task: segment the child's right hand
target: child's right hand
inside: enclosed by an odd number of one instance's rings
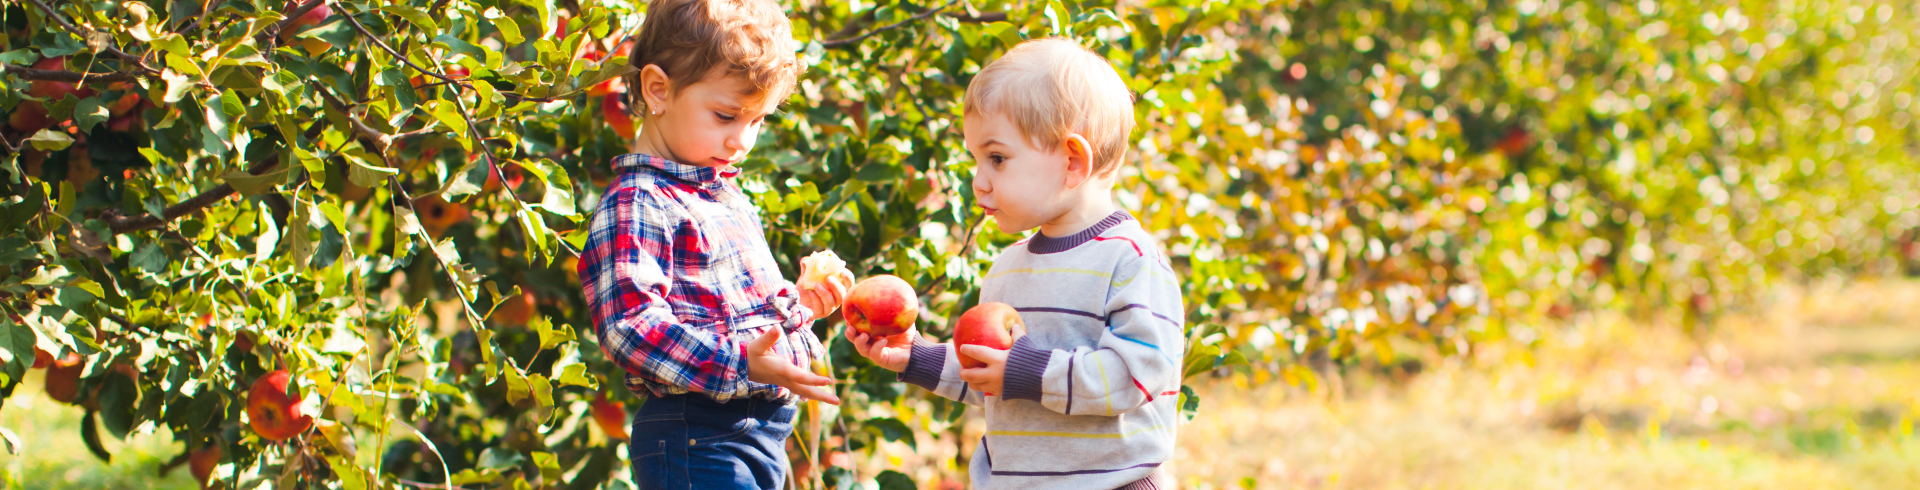
[[[782,386],[803,398],[838,405],[840,401],[833,390],[834,379],[811,372],[807,367],[799,366],[774,349],[783,335],[783,330],[776,325],[747,345],[748,381]]]
[[[845,333],[860,355],[871,360],[877,365],[895,372],[905,371],[911,355],[912,338],[913,332],[910,330],[891,336],[875,338],[854,328],[846,328]]]

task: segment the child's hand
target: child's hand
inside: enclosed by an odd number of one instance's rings
[[[985,362],[987,366],[976,368],[962,368],[959,374],[962,380],[966,381],[971,387],[982,392],[988,396],[995,396],[1002,391],[1005,372],[1005,365],[1010,351],[994,349],[990,347],[969,344],[956,346],[960,351],[980,361]]]
[[[749,343],[747,349],[748,377],[750,381],[781,386],[804,398],[838,405],[840,401],[831,388],[833,379],[810,372],[806,367],[797,366],[790,360],[776,351],[774,347],[784,333],[778,326],[769,328],[768,332]]]
[[[795,283],[800,290],[800,304],[810,309],[816,318],[827,317],[842,304],[847,293],[854,283],[854,277],[851,271],[845,269],[843,262],[832,256],[831,252],[822,252],[801,260],[801,279]]]
[[[845,333],[860,355],[871,360],[877,365],[895,372],[902,372],[907,366],[911,355],[912,331],[903,332],[892,336],[874,338],[866,333],[853,328],[846,328]]]

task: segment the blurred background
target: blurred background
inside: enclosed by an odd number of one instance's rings
[[[1912,488],[1919,480],[1920,322],[1920,107],[1920,3],[1911,0],[1682,2],[1533,0],[1469,3],[1431,1],[795,2],[788,5],[809,71],[748,162],[741,183],[766,212],[770,242],[789,271],[806,252],[834,249],[858,275],[897,274],[921,289],[923,332],[944,339],[958,313],[977,302],[979,276],[996,251],[1018,239],[972,211],[971,166],[958,141],[959,95],[980,67],[1023,38],[1070,36],[1112,60],[1135,91],[1138,129],[1120,194],[1185,276],[1189,335],[1181,448],[1172,466],[1182,488]],[[393,43],[441,55],[508,94],[548,87],[546,103],[471,120],[507,165],[537,169],[520,195],[489,196],[478,180],[444,195],[461,213],[428,236],[381,238],[404,214],[384,205],[476,175],[463,134],[401,112],[405,97],[473,101],[474,93],[367,83],[351,114],[387,110],[385,132],[438,132],[381,153],[322,157],[310,191],[290,176],[272,189],[341,207],[347,219],[310,230],[321,241],[376,235],[337,261],[371,276],[372,304],[278,325],[261,319],[260,305],[205,305],[219,330],[320,345],[347,337],[393,352],[391,366],[367,365],[326,349],[304,361],[309,369],[405,373],[423,388],[390,413],[456,456],[443,465],[414,443],[361,451],[359,462],[393,462],[370,476],[397,487],[424,487],[471,468],[467,489],[531,485],[626,488],[625,451],[581,422],[596,396],[641,403],[606,383],[618,371],[599,354],[569,262],[580,222],[603,189],[607,159],[624,151],[612,98],[583,94],[622,57],[619,41],[643,22],[644,3],[549,2],[546,7],[454,1],[444,29],[427,29],[407,15],[342,1],[318,30],[336,48],[279,53],[272,63],[367,67],[384,54],[337,19],[350,14]],[[808,412],[821,420],[796,436],[797,487],[962,489],[980,416],[901,385],[837,340],[831,358],[848,407]],[[34,373],[7,399],[0,421],[23,450],[0,458],[0,483],[26,488],[193,488],[184,470],[156,479],[190,440],[226,443],[239,481],[261,483],[292,456],[232,430],[239,418],[202,427],[170,423],[165,406],[134,413],[159,424],[103,443],[113,462],[100,463],[75,435],[94,418],[45,398]],[[125,143],[103,132],[71,149],[44,151],[28,182],[57,182],[100,168],[74,185],[84,208],[124,207],[130,181],[205,188],[214,169],[239,169],[233,156],[153,140],[199,138],[197,124],[164,107],[148,110]],[[528,290],[534,320],[482,321],[462,304],[487,310],[495,282]],[[340,312],[368,313],[382,325],[422,325],[421,350],[394,349],[410,332],[287,329],[336,321]],[[498,401],[492,373],[557,380],[535,409]],[[604,52],[584,67],[528,78],[488,56],[534,64],[588,51]],[[412,437],[355,409],[327,412],[361,435]],[[296,287],[319,302],[346,297],[351,280],[318,274]],[[394,185],[353,188],[350,166],[395,171]],[[318,259],[245,265],[267,273],[338,268]],[[9,1],[7,25],[45,26],[37,6]],[[550,42],[498,28],[497,18],[516,19],[531,34],[569,17]],[[344,119],[329,119],[323,133],[288,146],[353,139]],[[16,36],[8,48],[45,50],[69,38]],[[282,104],[319,109],[324,99],[295,86]],[[195,264],[194,249],[167,242],[164,263]],[[563,385],[556,358],[598,381]],[[209,366],[209,377],[243,379],[259,368]],[[217,206],[268,210],[271,199],[257,195]],[[153,320],[162,330],[187,331],[184,312]],[[128,10],[78,3],[61,9],[124,16]],[[546,439],[527,449],[512,438],[536,427]],[[277,6],[230,2],[237,18]],[[837,316],[815,326],[822,337],[840,335]],[[550,329],[572,327],[581,336],[549,343]],[[481,361],[475,347],[525,362]],[[561,455],[555,479],[537,454]],[[228,232],[257,244],[252,228]],[[324,474],[309,484],[342,485]]]

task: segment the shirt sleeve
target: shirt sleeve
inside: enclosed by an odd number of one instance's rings
[[[907,368],[898,375],[897,379],[926,389],[940,396],[976,406],[983,405],[985,401],[984,394],[971,388],[969,384],[959,378],[960,367],[956,357],[952,355],[952,345],[948,343],[933,343],[916,334]]]
[[[1016,340],[1008,355],[1004,395],[1008,399],[1029,399],[1062,414],[1113,416],[1178,393],[1183,379],[1178,360],[1184,356],[1185,343],[1182,296],[1171,270],[1153,258],[1145,255],[1123,260],[1115,272],[1105,312],[1109,326],[1094,345],[1071,349],[1040,350],[1024,337]]]
[[[676,243],[695,243],[702,238],[692,222],[667,209],[648,203],[636,189],[626,188],[609,194],[593,218],[579,268],[601,346],[608,358],[628,372],[650,382],[683,387],[723,402],[748,394],[746,344],[729,340],[713,329],[696,328],[678,320],[669,301],[673,282],[669,275],[675,260]],[[811,316],[800,307],[801,317]]]

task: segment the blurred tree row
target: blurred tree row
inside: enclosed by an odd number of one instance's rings
[[[1548,321],[1593,308],[1627,308],[1697,327],[1707,314],[1759,300],[1769,284],[1833,274],[1887,274],[1916,265],[1915,81],[1917,4],[1890,2],[1742,2],[1738,5],[1533,1],[1480,6],[1413,0],[1342,2],[795,2],[788,5],[809,71],[763,135],[740,183],[761,205],[775,253],[791,276],[806,252],[833,249],[860,275],[893,273],[917,285],[927,306],[920,329],[938,339],[977,297],[981,271],[1014,239],[972,209],[971,165],[959,139],[960,94],[981,66],[1024,38],[1070,36],[1112,59],[1135,92],[1138,129],[1121,201],[1159,235],[1186,282],[1190,377],[1231,367],[1313,384],[1312,363],[1395,356],[1394,345],[1424,345],[1442,355],[1470,355],[1481,342],[1536,342]],[[214,485],[557,487],[625,486],[624,407],[636,404],[595,342],[573,269],[585,222],[633,128],[624,111],[625,37],[643,23],[643,3],[491,0],[128,2],[8,0],[0,12],[4,171],[0,247],[0,390],[10,395],[28,369],[47,364],[49,394],[88,412],[80,439],[107,458],[101,437],[164,429],[185,445],[176,461]],[[905,387],[834,339],[830,359],[848,405],[838,410],[810,405],[792,449],[800,485],[898,487],[958,479],[965,461],[873,467],[882,446],[960,439],[965,408]],[[815,324],[821,337],[839,339],[838,317]],[[290,418],[268,410],[300,399]]]

